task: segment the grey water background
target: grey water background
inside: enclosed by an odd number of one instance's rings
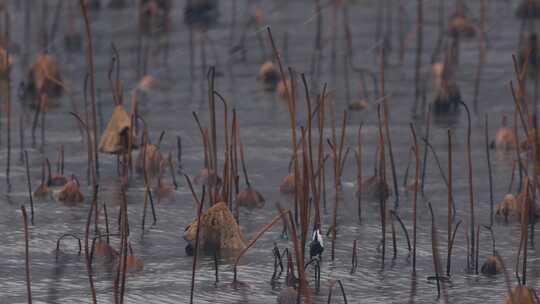
[[[16,97],[15,89],[27,72],[26,51],[30,59],[42,50],[39,45],[41,1],[33,1],[31,45],[24,42],[24,1],[8,1],[12,22],[9,36],[21,49],[13,54],[12,172],[10,190],[5,184],[6,142],[6,117],[2,115],[0,146],[1,181],[0,222],[0,303],[24,303],[26,299],[24,263],[24,239],[20,204],[29,204],[24,166],[19,160],[18,119],[22,114],[25,145],[29,153],[33,188],[39,184],[42,160],[47,157],[54,162],[59,144],[65,145],[66,174],[75,174],[84,185],[85,203],[75,206],[67,206],[53,200],[35,203],[35,225],[30,228],[30,248],[33,298],[35,303],[73,303],[90,302],[90,291],[83,257],[77,256],[75,243],[65,242],[63,255],[56,262],[54,251],[56,239],[65,232],[83,236],[91,189],[86,186],[86,150],[75,121],[67,112],[72,111],[70,98],[62,98],[60,107],[47,112],[44,153],[39,152],[39,134],[36,148],[29,147],[32,112],[23,108]],[[391,241],[387,242],[387,257],[383,266],[378,248],[380,237],[378,202],[364,201],[362,222],[357,221],[355,190],[356,170],[353,157],[349,157],[344,172],[344,198],[338,213],[338,235],[335,261],[329,260],[330,239],[325,238],[326,250],[323,256],[321,292],[314,297],[318,303],[326,302],[330,280],[342,279],[350,303],[404,303],[412,297],[415,303],[437,303],[436,285],[426,278],[434,274],[431,252],[430,218],[426,202],[433,204],[441,254],[445,262],[447,189],[430,154],[426,175],[425,196],[420,199],[416,282],[411,281],[411,263],[402,232],[398,230],[398,256],[392,260]],[[233,62],[238,56],[229,54],[232,1],[221,1],[219,22],[207,32],[214,44],[214,50],[207,50],[207,65],[215,64],[221,76],[216,79],[216,88],[237,111],[252,184],[265,196],[267,203],[262,210],[241,213],[240,223],[247,240],[277,213],[275,201],[292,208],[291,200],[279,194],[278,187],[287,172],[291,153],[289,119],[286,105],[274,94],[264,92],[255,78],[262,61],[254,27],[246,29],[247,62]],[[190,77],[188,30],[183,23],[183,1],[174,1],[168,58],[156,45],[160,39],[153,39],[147,72],[158,80],[159,86],[138,101],[141,113],[149,125],[151,138],[155,141],[162,130],[166,131],[161,151],[176,154],[176,135],[183,138],[183,163],[186,173],[194,177],[202,167],[202,142],[191,112],[195,110],[206,124],[208,115],[200,52],[195,55],[196,79]],[[142,177],[134,175],[128,194],[131,242],[135,254],[145,262],[144,271],[128,276],[126,298],[127,303],[188,303],[192,258],[184,252],[183,229],[196,217],[195,205],[183,178],[173,201],[163,201],[156,205],[158,221],[142,235],[140,226],[143,204]],[[507,83],[514,78],[511,55],[516,52],[520,22],[514,16],[515,3],[508,1],[488,1],[488,50],[479,97],[479,114],[472,117],[472,152],[477,223],[489,224],[489,196],[484,137],[484,113],[489,114],[491,138],[499,127],[502,114],[512,117],[513,103]],[[273,268],[272,247],[275,241],[281,249],[292,246],[291,242],[280,238],[281,227],[277,224],[244,257],[238,270],[239,280],[247,283],[247,287],[235,289],[231,286],[232,268],[227,257],[221,259],[219,283],[215,284],[212,257],[203,257],[198,265],[195,303],[274,303],[283,283],[272,286],[270,280]],[[404,1],[405,31],[409,37],[403,66],[399,64],[397,2],[393,12],[392,50],[387,57],[386,84],[390,108],[391,134],[399,181],[401,186],[411,145],[409,123],[414,122],[422,136],[424,121],[412,118],[411,109],[414,102],[415,1]],[[110,45],[113,41],[121,54],[121,77],[125,85],[125,104],[140,79],[137,75],[136,7],[131,5],[121,10],[104,9],[91,12],[101,129],[114,108],[106,75],[112,54]],[[258,6],[264,11],[263,23],[272,27],[278,46],[282,48],[284,33],[288,35],[286,64],[309,74],[316,20],[313,1],[260,1],[251,1],[250,13]],[[451,281],[447,286],[449,303],[502,303],[506,292],[504,277],[466,274],[466,243],[463,223],[458,232],[454,249]],[[355,64],[378,73],[375,34],[377,1],[350,1],[348,8],[355,54]],[[82,108],[82,86],[86,69],[84,52],[69,54],[63,49],[63,37],[68,27],[68,15],[64,4],[56,39],[49,44],[49,51],[60,64],[63,75],[76,103]],[[457,210],[456,219],[466,220],[469,197],[466,160],[466,118],[463,110],[454,127],[454,198]],[[325,49],[320,85],[326,82],[334,93],[337,114],[346,108],[341,64],[345,50],[341,25],[337,39],[338,72],[331,74],[330,46],[332,6],[323,9]],[[362,112],[350,112],[345,145],[355,148],[358,124],[364,121],[364,176],[371,175],[378,133],[375,101],[371,100],[369,108]],[[111,219],[117,218],[119,190],[115,156],[100,155],[100,202],[108,205]],[[458,81],[464,100],[471,106],[475,71],[478,60],[478,39],[461,42]],[[437,39],[437,1],[425,1],[423,71],[428,82],[428,100],[434,99],[429,76],[431,55]],[[511,272],[519,242],[519,226],[515,221],[508,224],[497,221],[494,228],[498,249]],[[495,203],[499,203],[507,192],[514,155],[492,152]],[[446,125],[432,125],[430,140],[446,171],[447,165]],[[96,278],[99,303],[112,303],[112,274],[98,268]],[[412,194],[400,186],[399,214],[412,234],[411,208]],[[333,198],[331,164],[327,165],[327,210],[323,217],[323,234],[330,226]],[[537,250],[529,249],[529,286],[538,287],[539,262]],[[238,42],[246,21],[246,1],[237,1],[237,18],[233,41]],[[491,251],[491,242],[487,231],[481,231],[480,264]],[[350,275],[352,244],[355,238],[358,242],[359,271]],[[479,1],[467,1],[469,16],[479,21]],[[359,77],[351,72],[353,98],[358,98]],[[75,6],[76,30],[82,32],[82,16]],[[54,11],[57,1],[46,1],[50,15]],[[446,1],[447,16],[453,11],[454,1]],[[298,110],[297,125],[305,124],[305,117]],[[222,109],[218,107],[218,126],[223,126]],[[303,110],[304,94],[299,92],[298,105]],[[263,26],[259,32],[267,40]],[[334,297],[334,304],[342,300]]]

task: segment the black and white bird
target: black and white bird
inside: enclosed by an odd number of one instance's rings
[[[316,226],[313,231],[311,243],[310,241],[310,258],[312,258],[316,256],[320,257],[324,249],[323,239],[318,226]]]

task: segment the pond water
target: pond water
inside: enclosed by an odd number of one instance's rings
[[[248,240],[277,214],[276,201],[288,208],[293,208],[290,198],[280,195],[279,185],[286,174],[291,153],[289,116],[286,105],[273,93],[265,92],[256,77],[263,58],[257,36],[264,38],[266,57],[272,56],[264,26],[270,26],[280,50],[286,37],[285,65],[309,76],[317,20],[313,1],[219,1],[220,18],[208,32],[206,58],[203,63],[198,41],[193,61],[194,77],[190,74],[189,31],[183,22],[184,1],[174,1],[167,51],[163,37],[144,38],[143,45],[148,44],[147,73],[156,78],[157,86],[139,99],[139,110],[149,127],[151,140],[156,141],[162,131],[166,131],[161,146],[162,152],[176,154],[176,136],[182,137],[184,171],[194,177],[203,166],[203,144],[191,112],[196,111],[204,124],[208,123],[208,109],[205,67],[217,65],[216,88],[237,111],[251,184],[267,199],[264,209],[240,213],[240,225]],[[62,97],[60,106],[47,112],[45,118],[45,142],[41,145],[39,125],[35,148],[31,144],[31,129],[34,110],[24,107],[17,96],[16,89],[26,75],[30,60],[42,51],[42,14],[48,14],[48,28],[52,28],[57,1],[35,0],[31,2],[30,37],[25,36],[24,1],[9,2],[11,40],[19,47],[13,48],[11,154],[10,188],[6,183],[7,142],[5,110],[1,116],[0,157],[1,171],[0,228],[0,303],[22,303],[26,301],[23,221],[20,206],[29,204],[24,164],[21,160],[19,119],[24,133],[24,149],[28,150],[32,187],[39,185],[42,160],[47,156],[54,164],[59,145],[65,146],[65,172],[79,177],[86,200],[81,204],[70,207],[54,200],[35,201],[35,225],[30,227],[32,294],[35,303],[71,303],[92,302],[83,255],[78,257],[75,242],[64,242],[64,254],[56,260],[54,251],[57,238],[68,232],[83,237],[91,198],[91,188],[86,177],[87,152],[76,121],[69,113],[75,103],[81,112],[86,64],[84,52],[69,53],[64,48],[63,40],[70,20],[67,0],[63,5],[56,34],[46,49],[58,62],[71,97]],[[442,261],[446,264],[447,189],[432,154],[428,153],[424,192],[419,198],[418,223],[417,273],[412,277],[412,264],[402,231],[397,229],[398,255],[392,259],[391,234],[387,231],[387,256],[383,264],[379,247],[381,232],[378,201],[364,201],[362,222],[357,221],[355,195],[356,167],[352,152],[346,163],[343,175],[343,200],[338,211],[338,232],[335,261],[330,260],[330,238],[325,238],[326,249],[322,257],[320,292],[314,294],[315,303],[325,303],[332,280],[341,280],[350,303],[433,303],[438,301],[435,281],[427,279],[434,274],[431,244],[431,219],[427,202],[433,205]],[[156,203],[157,224],[147,226],[143,236],[141,225],[145,185],[141,176],[133,174],[127,194],[133,252],[144,261],[144,271],[128,276],[125,299],[129,303],[189,303],[192,257],[185,253],[184,229],[196,216],[196,206],[184,179],[177,176],[179,183],[174,200]],[[514,15],[516,2],[497,0],[487,2],[487,57],[482,76],[477,113],[472,114],[472,147],[474,198],[477,224],[489,225],[490,213],[489,187],[484,136],[484,113],[489,116],[491,139],[495,134],[504,113],[512,124],[514,106],[508,83],[515,78],[511,55],[516,53],[521,23]],[[390,130],[400,194],[398,213],[412,234],[412,193],[402,186],[411,144],[409,124],[414,122],[420,138],[425,136],[425,120],[413,115],[415,67],[415,33],[416,1],[382,1],[392,7],[385,82],[390,112]],[[271,283],[274,241],[280,249],[293,248],[290,240],[281,238],[281,225],[276,225],[258,241],[241,260],[237,277],[248,286],[233,288],[230,258],[220,257],[219,282],[215,284],[213,256],[202,256],[197,269],[195,303],[274,303],[285,282]],[[125,9],[91,11],[91,20],[95,46],[96,81],[100,131],[104,128],[114,106],[107,77],[114,42],[119,52],[126,104],[142,75],[138,65],[137,9],[131,0]],[[445,285],[449,303],[503,303],[506,291],[504,275],[488,276],[471,274],[466,271],[467,244],[463,222],[454,241],[451,280]],[[323,36],[322,67],[317,86],[328,83],[339,119],[347,105],[343,66],[346,50],[341,20],[337,24],[337,36],[332,29],[333,6],[322,0]],[[378,1],[357,0],[348,2],[347,11],[350,21],[355,65],[379,74],[376,33]],[[464,110],[451,125],[454,136],[454,198],[457,212],[455,222],[468,219],[469,192],[466,146],[467,122]],[[371,98],[368,110],[348,113],[346,146],[355,149],[358,125],[363,122],[363,156],[364,176],[371,175],[374,164],[378,134],[375,93],[370,84],[368,91]],[[99,204],[108,204],[113,234],[120,204],[120,189],[115,156],[100,154]],[[463,99],[472,108],[475,72],[478,61],[478,39],[461,41],[457,77]],[[430,60],[438,37],[438,1],[425,1],[424,45],[421,70],[426,79],[427,101],[433,100]],[[495,221],[494,230],[497,248],[511,274],[519,244],[519,223]],[[514,155],[492,151],[494,199],[498,204],[508,191]],[[432,124],[429,137],[447,175],[447,123]],[[97,266],[95,279],[99,303],[112,302],[114,274]],[[322,217],[323,236],[329,229],[334,200],[332,165],[330,160],[327,164],[327,206]],[[528,285],[539,287],[540,261],[536,248],[530,248],[528,259]],[[480,264],[491,252],[490,234],[483,228],[480,234]],[[303,88],[298,95],[297,125],[306,125]],[[262,10],[262,27],[246,26],[248,11],[252,16],[256,7]],[[469,15],[477,25],[480,17],[480,1],[467,1]],[[351,72],[351,98],[358,98],[361,90],[359,75]],[[83,20],[77,1],[68,1],[74,3],[75,31],[83,33]],[[358,241],[358,270],[350,274],[353,239]],[[245,59],[229,50],[240,41],[245,28]],[[399,31],[407,36],[403,65],[399,59]],[[331,45],[333,36],[336,40],[336,69],[332,66]],[[223,128],[218,127],[219,155],[223,150]],[[444,1],[448,17],[454,10],[454,1]],[[222,109],[219,104],[217,125],[223,126]],[[230,30],[234,8],[237,22]],[[334,293],[333,304],[343,301]],[[395,197],[393,193],[387,204],[392,207]],[[328,120],[324,134],[331,134]],[[392,176],[388,169],[387,178],[391,186]],[[404,6],[399,14],[398,2]]]

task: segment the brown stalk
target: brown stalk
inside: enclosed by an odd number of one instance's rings
[[[122,261],[120,264],[122,268],[121,273],[122,277],[121,277],[120,302],[122,304],[124,301],[124,297],[126,281],[127,264],[128,248],[129,224],[128,219],[127,200],[125,190],[124,188],[121,189],[122,195],[122,214],[123,212],[122,221],[122,246],[121,246],[123,250]],[[97,201],[96,203],[96,209],[97,207]],[[119,252],[122,254],[122,250]]]
[[[411,122],[410,128],[413,140],[414,147],[415,161],[415,182],[414,186],[413,205],[413,275],[416,274],[416,250],[417,228],[417,206],[418,190],[419,168],[419,154],[417,138],[416,134],[415,129]]]
[[[419,98],[420,98],[421,86],[421,71],[420,71],[422,64],[422,59],[421,61],[422,56],[423,46],[423,0],[417,0],[417,11],[416,30],[417,34],[416,35],[417,39],[416,48],[416,52],[415,75],[415,100],[413,113],[416,114],[416,110]]]
[[[267,27],[268,36],[272,47],[274,56],[278,65],[281,77],[283,81],[287,98],[288,111],[290,116],[291,138],[292,145],[293,149],[294,161],[295,189],[295,211],[297,210],[299,179],[297,152],[296,126],[295,117],[296,119],[295,106],[295,99],[294,80],[292,76],[292,71],[289,69],[292,88],[289,88],[283,68],[280,55],[276,47],[272,34],[270,27]],[[297,215],[297,212],[294,213]]]
[[[301,126],[301,137],[302,159],[302,182],[303,180],[299,202],[300,219],[301,247],[301,256],[305,258],[305,247],[307,240],[307,234],[309,223],[309,211],[311,199],[309,195],[309,184],[313,179],[310,174],[309,165],[308,153],[306,145],[306,130]]]
[[[314,198],[315,212],[315,225],[316,227],[320,226],[320,188],[317,187],[317,182],[315,178],[314,165],[313,158],[312,135],[312,123],[313,115],[311,115],[312,111],[311,100],[305,74],[302,73],[301,76],[305,91],[308,114],[307,140],[309,160],[309,181],[311,182],[312,196]],[[324,109],[321,110],[324,111]]]
[[[350,272],[351,274],[355,273],[358,266],[357,249],[357,242],[356,238],[353,242],[352,257],[352,267]]]
[[[475,244],[475,238],[474,229],[475,225],[474,208],[474,201],[473,178],[472,166],[471,143],[471,121],[470,112],[466,104],[461,101],[458,102],[466,109],[468,125],[467,130],[467,158],[468,168],[469,190],[469,206],[470,218],[469,222],[470,228],[470,239],[471,241],[470,255],[471,260],[474,264]],[[468,270],[470,271],[474,265],[468,265]]]
[[[453,164],[452,159],[452,132],[449,128],[447,131],[448,145],[448,204],[447,211],[448,215],[447,222],[448,227],[447,230],[447,267],[446,272],[447,276],[450,276],[451,264],[451,245],[452,233],[453,203],[453,189],[452,185],[453,181],[452,172],[452,168]]]
[[[381,107],[379,104],[377,108],[379,131],[379,180],[378,182],[382,185],[386,185],[386,167],[385,148],[383,131],[381,115]],[[382,244],[382,261],[384,266],[386,247],[386,195],[383,194],[379,195],[380,216],[381,222]]]
[[[362,121],[358,129],[358,141],[357,150],[355,154],[356,158],[357,166],[357,187],[358,187],[357,191],[358,195],[357,194],[358,212],[358,220],[361,221],[362,209],[361,205],[362,201],[362,135],[361,135],[363,123]]]
[[[431,217],[431,234],[432,252],[435,274],[435,278],[437,283],[437,287],[438,297],[442,296],[441,295],[441,268],[439,252],[438,247],[437,235],[437,231],[435,223],[435,219],[431,203],[428,203],[428,205]],[[444,301],[447,302],[446,296]],[[443,290],[444,292],[444,287]]]
[[[422,162],[421,186],[420,189],[421,193],[424,194],[425,176],[426,176],[427,166],[428,149],[429,143],[429,138],[431,122],[431,111],[427,111],[426,124],[426,131],[424,143],[425,144],[423,157]]]
[[[46,104],[48,103],[48,99],[47,95],[43,94],[42,93],[40,100],[40,101],[42,104],[42,106],[41,106],[43,110],[41,114],[41,134],[40,132],[41,137],[41,141],[40,150],[43,154],[44,150],[45,144],[45,132],[46,128],[45,123],[46,111]]]
[[[92,115],[93,145],[94,163],[94,167],[96,178],[100,177],[99,176],[99,164],[97,144],[97,126],[96,122],[97,118],[96,113],[96,99],[94,62],[93,57],[93,49],[92,36],[86,4],[84,0],[79,0],[83,15],[85,23],[86,34],[88,39],[87,44],[87,58],[89,67],[90,75],[90,90]]]
[[[529,181],[528,177],[525,177],[524,184],[525,182],[524,189],[525,196],[524,200],[524,204],[522,205],[521,226],[521,238],[520,245],[522,246],[523,252],[522,277],[522,285],[526,287],[527,265],[528,249],[527,240],[528,236],[529,214],[530,210],[529,195]],[[518,258],[519,260],[519,253]]]
[[[146,121],[144,124],[144,131],[142,136],[143,138],[142,153],[143,153],[142,157],[143,163],[142,165],[144,181],[145,187],[151,204],[151,208],[153,219],[153,224],[154,226],[157,222],[157,217],[155,211],[154,204],[151,192],[150,186],[150,182],[146,166],[146,161],[147,145],[149,144],[148,131]],[[144,218],[144,213],[143,215],[143,220]]]
[[[486,33],[485,29],[486,21],[486,0],[480,0],[480,19],[479,52],[479,60],[476,71],[474,92],[473,103],[473,108],[475,113],[478,113],[478,99],[480,88],[480,82],[484,64],[485,64],[486,52]]]
[[[170,152],[168,155],[168,159],[167,161],[171,175],[172,181],[173,179],[173,184],[176,190],[177,188],[178,190],[178,185],[176,180],[176,176],[175,172],[172,158],[172,154]]]
[[[291,233],[296,259],[298,272],[298,276],[300,284],[298,291],[298,298],[302,294],[304,295],[305,303],[310,304],[311,302],[311,296],[310,292],[308,288],[308,284],[304,269],[304,257],[300,255],[300,251],[297,237],[296,228],[292,214],[289,210],[285,211],[278,203],[278,209],[282,217],[283,221],[287,224],[288,228]],[[288,215],[288,219],[285,215],[286,212]]]
[[[334,163],[334,174],[335,198],[335,202],[333,210],[332,223],[331,229],[332,231],[332,245],[331,252],[332,260],[334,260],[335,254],[335,242],[337,238],[337,217],[338,207],[342,190],[341,179],[342,174],[343,154],[343,148],[345,139],[347,116],[347,111],[344,111],[341,133],[339,142],[337,142],[336,136],[335,123],[333,123],[332,140],[331,146],[333,155]]]
[[[11,145],[11,89],[11,82],[9,62],[8,61],[9,51],[6,51],[5,59],[7,61],[3,64],[7,67],[7,89],[5,93],[7,98],[5,98],[6,102],[7,130],[7,158],[6,163],[7,161],[6,172],[6,178],[8,186],[10,185],[10,179]],[[6,12],[7,14],[7,7]]]
[[[320,95],[319,110],[317,113],[317,124],[319,131],[318,154],[318,166],[320,171],[322,171],[318,175],[318,180],[317,187],[318,191],[318,196],[316,199],[316,203],[320,208],[321,193],[325,211],[326,209],[326,202],[325,179],[325,159],[323,154],[324,144],[324,121],[325,123],[324,115],[326,110],[325,106],[326,96],[326,91],[327,87],[326,84],[323,87],[322,94]],[[316,217],[316,224],[320,224],[320,211],[319,213],[319,218]]]
[[[24,151],[26,170],[26,175],[27,179],[28,191],[31,209],[31,221],[30,219],[31,225],[34,225],[34,206],[33,202],[32,189],[30,177],[29,166],[28,153],[26,150]]]
[[[230,145],[229,141],[228,120],[228,105],[225,99],[221,94],[214,90],[214,94],[222,101],[224,108],[224,134],[225,138],[224,153],[224,158],[225,160],[223,172],[223,178],[224,180],[222,190],[223,191],[222,196],[224,200],[228,200],[229,194],[228,196],[229,191],[228,186],[230,182],[229,174],[230,166]]]
[[[37,130],[39,116],[42,110],[42,104],[41,102],[37,102],[37,103],[33,119],[31,135],[32,141],[32,147],[35,147],[36,143],[36,139],[35,134],[36,128]]]
[[[485,118],[485,135],[486,151],[488,170],[489,185],[490,197],[490,227],[494,226],[493,225],[493,212],[494,208],[493,189],[493,182],[491,165],[490,150],[489,146],[488,123],[488,116],[486,113]],[[484,0],[482,0],[483,4]]]
[[[239,126],[237,123],[236,128],[237,136],[240,148],[240,155],[242,168],[246,184],[248,188],[251,188],[251,185],[249,179],[245,162],[244,151],[244,149],[242,141],[239,134],[240,130]]]
[[[98,185],[94,185],[94,193],[92,201],[92,205],[90,207],[88,214],[86,223],[85,236],[85,256],[86,266],[91,293],[92,299],[92,304],[97,304],[97,299],[96,292],[93,279],[92,260],[89,249],[89,241],[90,225],[92,217],[92,214],[95,208],[97,211],[97,203]]]
[[[23,109],[19,115],[19,142],[20,156],[19,156],[21,164],[24,160],[24,155],[23,151],[25,150],[24,147],[25,146],[24,141],[25,134],[24,127],[24,111]]]
[[[215,78],[215,67],[211,67],[207,75],[208,79],[209,87],[208,91],[209,101],[209,119],[210,125],[209,148],[209,153],[211,160],[211,168],[217,175],[217,166],[218,168],[217,159],[217,147],[216,126],[215,103],[215,92],[214,88]],[[215,182],[214,189],[210,188],[209,194],[212,202],[214,201],[213,197],[217,196],[218,186]]]
[[[394,190],[395,195],[394,208],[397,208],[399,205],[399,195],[398,184],[393,153],[392,144],[390,133],[389,122],[389,108],[386,94],[385,89],[385,62],[384,57],[385,51],[383,47],[381,50],[381,59],[380,63],[381,81],[380,80],[383,109],[383,118],[386,140],[387,140],[388,150],[390,161]]]
[[[29,242],[28,222],[27,217],[27,213],[24,205],[22,205],[21,208],[22,213],[23,217],[24,228],[25,246],[25,259],[26,281],[27,293],[28,303],[31,304],[32,302],[31,279],[30,268]]]
[[[476,236],[476,245],[475,262],[475,274],[478,275],[479,273],[479,265],[478,267],[479,259],[479,246],[480,241],[479,239],[480,229],[480,225],[477,225]]]

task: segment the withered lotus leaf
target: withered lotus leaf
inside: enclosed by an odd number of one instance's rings
[[[219,202],[211,207],[204,213],[201,216],[200,222],[199,243],[200,248],[207,251],[213,251],[226,250],[235,251],[245,249],[246,243],[243,234],[240,228],[225,202]],[[194,247],[196,238],[196,233],[199,223],[196,218],[186,229],[184,233],[184,239]]]
[[[48,198],[51,194],[51,190],[48,187],[46,183],[43,183],[38,186],[38,188],[33,192],[33,196],[38,199],[44,199]]]
[[[114,260],[118,257],[119,254],[109,243],[99,241],[95,243],[94,248],[94,256],[98,259],[106,263],[110,263],[115,261]]]
[[[504,303],[507,304],[538,304],[538,301],[536,299],[536,292],[532,288],[525,286],[517,286],[512,289],[511,294],[512,295],[507,295],[507,296]]]
[[[126,267],[128,272],[137,272],[143,270],[144,266],[144,265],[143,261],[139,258],[135,256],[131,255],[130,255],[126,257]]]
[[[144,173],[143,168],[143,162],[145,167],[144,168],[149,177],[152,178],[158,176],[160,171],[160,165],[163,159],[163,157],[157,145],[152,144],[146,144],[140,150],[136,163],[136,169],[138,173]],[[143,154],[145,159],[143,160]]]
[[[294,173],[289,173],[283,180],[281,184],[279,189],[282,194],[288,194],[290,195],[295,193],[295,177]],[[300,177],[299,183],[302,184],[302,181]]]
[[[126,153],[128,150],[131,122],[130,117],[124,109],[122,105],[117,105],[114,110],[105,130],[100,140],[99,147],[99,151],[103,153],[118,154]],[[134,137],[130,142],[135,143]]]
[[[215,173],[215,171],[207,168],[203,168],[195,178],[195,183],[200,185],[213,186],[220,186],[222,181],[220,176]]]
[[[80,189],[79,185],[75,179],[70,179],[72,180],[68,181],[60,191],[58,195],[58,200],[62,202],[69,203],[79,203],[84,201],[84,197],[80,190]]]
[[[44,54],[40,54],[33,63],[28,74],[27,91],[34,97],[40,96],[41,93],[45,94],[50,98],[58,98],[62,96],[63,92],[63,84],[61,74],[58,66],[51,56]]]
[[[513,217],[517,219],[521,219],[522,209],[523,211],[523,205],[525,201],[525,193],[521,193],[516,197],[512,194],[506,194],[504,198],[503,202],[497,205],[496,210],[496,216],[503,217],[506,219],[509,217]],[[529,202],[531,207],[531,212],[536,219],[539,215],[538,213],[540,210],[539,204],[534,204],[531,198],[529,198]]]
[[[238,193],[236,197],[236,202],[237,202],[239,206],[244,207],[248,209],[256,209],[264,207],[265,201],[264,197],[257,191],[253,189],[249,186],[248,188]]]
[[[489,256],[484,263],[481,268],[481,272],[486,275],[494,275],[502,272],[504,270],[503,269],[502,265],[497,257],[493,256]]]

